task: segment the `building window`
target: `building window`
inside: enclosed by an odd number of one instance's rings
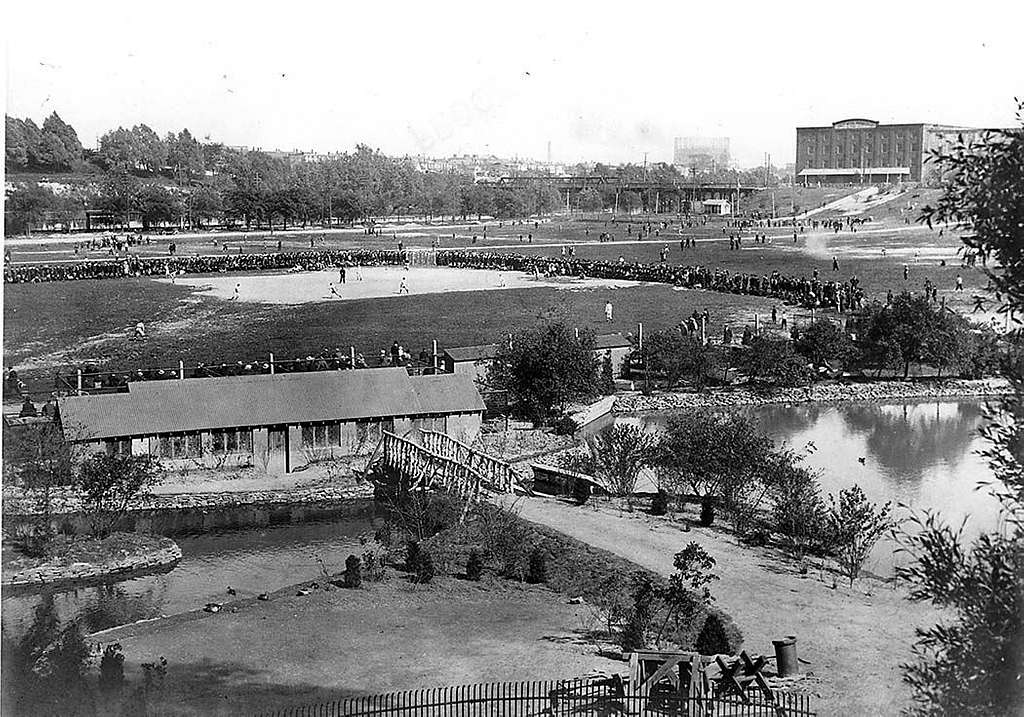
[[[131,439],[124,437],[118,437],[115,438],[105,440],[106,446],[107,455],[131,455]]]
[[[174,459],[195,458],[201,457],[203,453],[200,433],[186,433],[161,436],[158,439],[159,448],[158,453],[160,458]]]
[[[341,428],[340,423],[333,423],[331,424],[304,424],[302,427],[302,440],[303,446],[313,448],[322,448],[340,446],[341,442]]]
[[[252,453],[252,431],[249,429],[224,429],[211,431],[211,441],[213,453]]]

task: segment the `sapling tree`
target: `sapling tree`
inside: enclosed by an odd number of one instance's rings
[[[159,462],[148,456],[97,453],[84,461],[78,473],[76,484],[83,494],[83,504],[91,519],[94,533],[101,536],[109,534],[118,524],[128,509],[132,501],[148,494],[150,488],[157,484],[162,472]]]
[[[876,504],[869,502],[859,485],[855,485],[840,491],[838,497],[830,494],[830,504],[827,515],[827,537],[829,548],[842,574],[847,577],[851,586],[859,575],[863,565],[879,538],[892,527],[891,512],[891,503],[887,502],[879,508]]]

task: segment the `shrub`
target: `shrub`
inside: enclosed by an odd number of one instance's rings
[[[419,584],[429,583],[435,575],[434,561],[430,552],[424,549],[419,549],[413,581]]]
[[[552,423],[552,429],[555,435],[574,435],[579,429],[579,425],[575,420],[568,416],[562,416]]]
[[[651,510],[651,514],[657,516],[665,515],[668,511],[669,495],[666,491],[659,489],[652,499]]]
[[[694,649],[702,655],[714,655],[721,654],[732,655],[737,653],[742,645],[742,634],[731,618],[717,610],[712,610],[707,614],[700,632],[695,641]]]
[[[366,549],[362,554],[361,559],[363,570],[363,577],[370,582],[383,582],[387,576],[387,560],[385,552],[372,549]]]
[[[118,690],[124,685],[124,664],[125,658],[121,651],[122,647],[118,642],[107,646],[103,650],[100,662],[99,686],[102,691],[111,691]]]
[[[547,578],[547,554],[541,547],[535,547],[530,554],[526,582],[533,584],[538,584],[546,582]]]
[[[589,482],[577,479],[573,479],[572,484],[572,496],[577,505],[582,505],[587,502],[591,495],[591,486]]]
[[[474,549],[470,551],[467,561],[465,574],[467,579],[473,581],[478,581],[481,579],[484,565],[481,551]]]
[[[344,587],[349,588],[360,588],[362,580],[362,569],[360,557],[353,555],[349,555],[345,563],[345,570],[343,575]]]
[[[408,541],[406,545],[406,551],[405,566],[407,571],[414,573],[417,571],[422,553],[421,544],[417,541]]]

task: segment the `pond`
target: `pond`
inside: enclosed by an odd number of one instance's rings
[[[141,620],[201,609],[205,604],[252,597],[320,576],[322,560],[331,573],[340,572],[349,553],[360,555],[366,549],[362,542],[371,538],[377,523],[372,502],[364,501],[340,514],[312,517],[297,513],[297,522],[186,533],[172,533],[182,552],[182,561],[172,570],[162,574],[145,575],[103,585],[64,589],[43,594],[4,596],[2,621],[5,637],[15,637],[24,633],[40,606],[53,610],[61,620],[78,617],[87,633]],[[234,598],[227,593],[228,586],[236,592]]]
[[[939,511],[949,523],[956,524],[966,518],[968,536],[997,525],[999,504],[986,489],[978,490],[978,483],[993,477],[990,468],[977,452],[988,444],[979,433],[984,417],[984,401],[975,399],[920,402],[766,405],[734,409],[753,420],[779,444],[784,444],[800,452],[807,450],[806,464],[818,471],[823,494],[833,493],[858,483],[872,502],[893,501],[896,517],[907,516],[910,510],[896,507],[900,503],[916,511],[926,510]],[[616,422],[638,424],[655,431],[662,430],[672,415],[672,411],[618,416]],[[885,540],[873,556],[882,572],[893,560],[891,543]]]

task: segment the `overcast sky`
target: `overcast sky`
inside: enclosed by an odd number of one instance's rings
[[[957,2],[734,2],[466,2],[267,3],[169,2],[9,2],[4,21],[7,38],[6,113],[41,120],[54,109],[76,128],[86,147],[108,128],[146,123],[162,134],[185,127],[202,139],[273,149],[348,150],[361,141],[388,154],[496,153],[545,159],[549,140],[554,160],[622,162],[671,161],[673,137],[696,134],[729,136],[739,165],[758,165],[767,151],[778,165],[793,161],[795,126],[826,124],[849,116],[889,121],[1011,126],[1015,96],[1024,97],[1024,2]]]

